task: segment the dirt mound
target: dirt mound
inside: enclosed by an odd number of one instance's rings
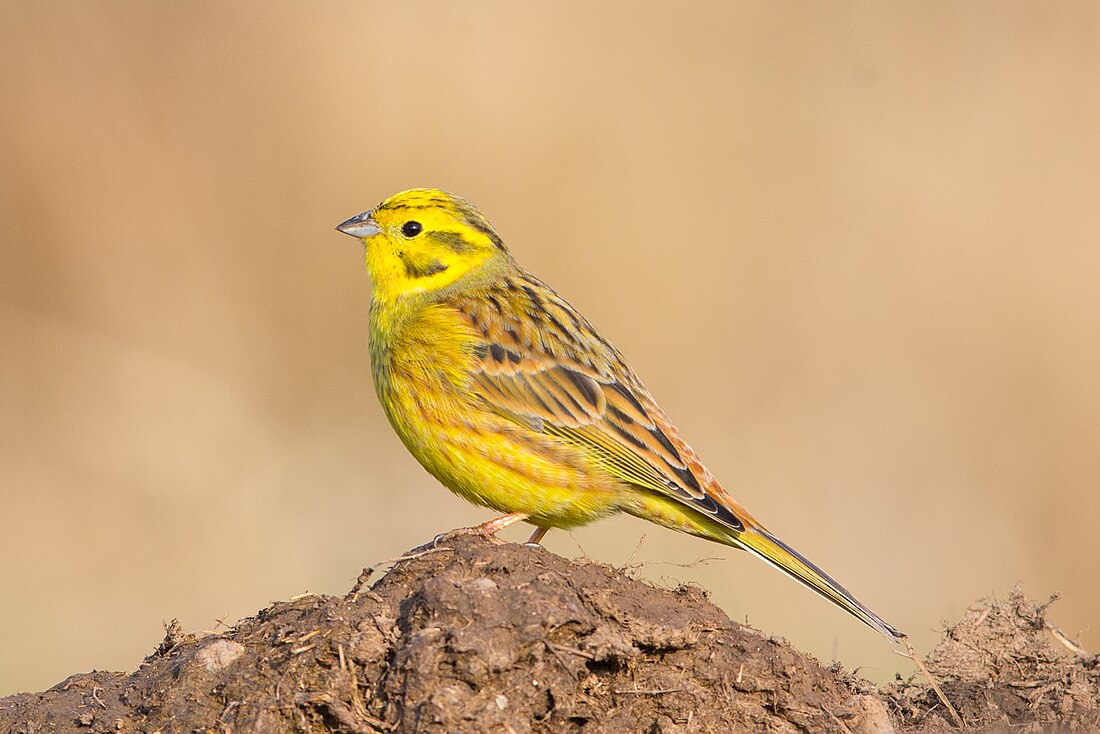
[[[1006,601],[984,600],[971,606],[960,623],[947,628],[940,643],[930,652],[925,663],[936,679],[943,681],[942,688],[966,724],[985,725],[996,731],[1100,731],[1100,659],[1085,652],[1046,620],[1045,612],[1056,596],[1043,605],[1027,599],[1017,587],[1011,591]],[[909,721],[930,723],[927,719],[936,699],[919,686],[898,686],[890,692],[896,709]]]
[[[171,627],[165,640],[136,672],[77,674],[47,691],[0,699],[0,732],[291,732],[669,732],[794,731],[839,732],[941,731],[952,727],[940,704],[922,681],[916,679],[881,690],[835,666],[827,668],[783,642],[731,621],[694,586],[662,591],[591,560],[568,561],[543,550],[458,536],[431,551],[400,562],[369,590],[344,598],[310,596],[275,604],[223,633],[196,638]],[[1100,724],[1097,662],[1053,642],[1039,607],[1014,592],[1009,601],[974,607],[931,654],[928,663],[967,722],[987,730],[1042,731],[1043,727],[1087,730]]]

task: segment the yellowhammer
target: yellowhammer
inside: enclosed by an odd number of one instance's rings
[[[507,514],[477,528],[488,535],[521,520],[537,526],[530,542],[538,542],[549,528],[570,528],[619,512],[754,553],[894,641],[903,636],[819,568],[769,532],[722,489],[614,346],[556,292],[517,264],[487,220],[467,200],[439,190],[417,189],[400,193],[338,226],[340,231],[363,240],[373,290],[369,324],[372,371],[379,400],[400,439],[425,469],[462,498]]]

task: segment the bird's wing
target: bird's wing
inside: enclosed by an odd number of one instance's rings
[[[669,496],[697,510],[733,530],[742,532],[747,518],[739,517],[734,503],[699,481],[704,469],[615,349],[561,298],[532,278],[527,289],[520,285],[505,289],[496,297],[467,302],[460,307],[478,338],[472,387],[494,411],[536,431],[554,435],[585,450],[606,471],[625,482]]]
[[[896,642],[904,636],[867,608],[824,571],[768,531],[721,489],[618,353],[571,306],[534,278],[526,276],[507,281],[498,293],[483,294],[458,305],[474,333],[472,387],[491,409],[534,431],[555,435],[587,452],[606,471],[625,482],[664,495],[707,516],[731,531],[723,541],[749,550]]]

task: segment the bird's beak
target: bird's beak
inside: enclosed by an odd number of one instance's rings
[[[360,239],[364,239],[379,234],[381,230],[377,223],[372,219],[372,211],[367,211],[353,217],[345,221],[336,227],[338,231]]]

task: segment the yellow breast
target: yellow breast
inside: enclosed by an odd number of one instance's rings
[[[506,512],[525,512],[546,526],[567,527],[583,524],[615,511],[622,495],[622,485],[577,448],[553,436],[536,432],[490,409],[470,387],[477,337],[461,314],[443,303],[406,308],[375,302],[370,321],[372,370],[379,399],[399,438],[418,461],[444,485],[471,502]]]

